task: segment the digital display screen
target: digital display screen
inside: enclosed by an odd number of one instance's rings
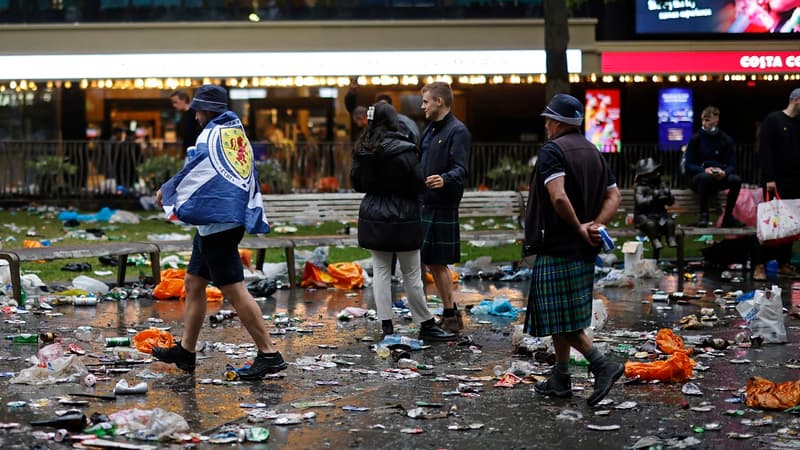
[[[614,153],[621,151],[620,106],[620,91],[616,89],[605,89],[601,90],[587,89],[585,95],[585,137],[593,143],[603,153]]]
[[[800,33],[800,0],[647,0],[636,0],[636,34],[716,34],[731,33],[735,34],[758,33]]]
[[[677,151],[687,144],[692,134],[693,118],[692,90],[688,88],[669,88],[659,90],[658,105],[658,112],[659,148],[663,151]]]

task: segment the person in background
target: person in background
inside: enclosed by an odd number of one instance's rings
[[[782,110],[775,111],[768,114],[763,121],[760,130],[759,153],[764,191],[771,197],[778,196],[782,199],[800,199],[800,87],[790,92],[788,105]],[[798,278],[798,273],[790,263],[793,243],[776,246],[762,246],[760,260],[754,269],[753,279],[757,281],[767,280],[764,262],[775,260],[779,263],[779,276]]]
[[[354,147],[351,174],[352,185],[356,191],[366,193],[361,202],[358,219],[358,245],[371,251],[373,264],[373,288],[376,307],[384,335],[394,334],[391,285],[393,253],[399,260],[413,321],[420,324],[419,339],[437,341],[456,340],[456,335],[439,327],[427,307],[421,274],[420,253],[422,234],[418,197],[425,189],[425,184],[419,164],[417,146],[407,141],[399,128],[396,110],[389,104],[380,102],[369,108],[368,113],[369,123]]]
[[[236,114],[228,109],[228,97],[224,88],[214,85],[204,85],[199,88],[191,104],[198,122],[205,127],[197,141],[196,152],[188,158],[184,168],[162,186],[156,195],[156,204],[163,207],[168,215],[176,214],[181,221],[198,226],[189,263],[186,270],[185,285],[186,298],[184,316],[184,327],[181,341],[169,348],[155,347],[151,355],[158,360],[175,364],[184,371],[194,372],[196,364],[195,348],[206,313],[206,288],[211,281],[219,288],[234,308],[244,327],[255,342],[258,352],[250,367],[238,370],[239,377],[244,380],[261,380],[266,375],[284,370],[287,366],[281,354],[273,347],[262,317],[262,311],[246,288],[238,246],[245,232],[254,233],[268,233],[270,229],[264,214],[257,173],[253,163],[253,153],[240,119]]]
[[[568,94],[556,94],[543,112],[548,140],[541,149],[533,172],[525,220],[525,256],[536,255],[532,268],[532,277],[524,327],[524,331],[534,336],[552,336],[556,361],[549,378],[534,385],[535,391],[543,395],[565,398],[572,397],[571,377],[569,372],[570,348],[576,348],[588,361],[595,380],[594,390],[586,402],[592,407],[605,397],[624,371],[623,365],[610,360],[597,349],[583,330],[591,324],[593,295],[594,264],[601,242],[599,227],[607,223],[616,213],[621,197],[614,177],[605,159],[593,144],[582,135],[580,128],[584,115],[583,103]]]
[[[416,122],[409,117],[403,114],[397,113],[400,132],[405,135],[408,140],[416,145],[419,145],[420,133],[419,127],[417,126]],[[383,102],[393,105],[392,98],[386,94],[378,94],[375,99],[376,103]]]
[[[463,195],[471,142],[471,136],[465,125],[452,114],[453,93],[449,85],[443,82],[433,82],[422,87],[422,109],[429,123],[421,137],[421,165],[427,189],[422,196],[422,209],[423,241],[421,251],[422,262],[428,266],[443,304],[441,327],[448,331],[457,332],[463,329],[463,319],[452,297],[452,280],[448,265],[460,261],[460,237],[458,208]]]
[[[177,126],[178,135],[181,141],[180,144],[185,157],[188,148],[195,145],[197,138],[201,131],[202,127],[195,118],[195,113],[190,106],[190,97],[184,90],[175,90],[170,95],[170,99],[172,106],[181,116],[180,120]]]
[[[698,194],[700,202],[700,216],[697,227],[709,227],[709,203],[712,197],[721,190],[728,189],[724,214],[721,226],[735,228],[745,226],[733,217],[733,211],[742,183],[741,178],[735,174],[736,164],[736,154],[733,140],[725,133],[718,128],[720,114],[719,109],[713,106],[708,106],[701,112],[701,128],[688,142],[685,154],[685,170],[690,179],[690,188]]]

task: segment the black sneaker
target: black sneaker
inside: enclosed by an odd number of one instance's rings
[[[624,365],[605,359],[602,363],[596,366],[592,365],[589,369],[595,375],[594,391],[587,400],[588,406],[594,406],[602,400],[609,392],[617,380],[621,377],[624,372]]]
[[[196,354],[183,348],[180,343],[177,343],[173,346],[168,348],[154,347],[152,351],[152,356],[160,361],[168,363],[174,363],[179,368],[187,372],[193,373],[196,366]]]
[[[427,325],[421,325],[419,333],[419,339],[423,340],[434,341],[453,341],[457,339],[457,335],[442,328],[438,326],[434,323]]]
[[[262,380],[267,374],[271,374],[279,372],[287,368],[288,364],[284,360],[280,352],[270,353],[266,353],[258,352],[257,356],[250,367],[246,369],[238,370],[239,378],[242,380]]]
[[[571,380],[570,374],[562,374],[553,372],[548,379],[534,384],[534,389],[536,393],[543,395],[561,398],[568,398],[572,397]]]

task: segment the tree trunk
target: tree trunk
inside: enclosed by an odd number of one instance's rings
[[[566,1],[562,0],[544,0],[545,39],[546,63],[546,83],[545,88],[547,102],[556,94],[570,92],[566,52],[569,41],[568,12]]]

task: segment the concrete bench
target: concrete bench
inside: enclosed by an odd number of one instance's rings
[[[140,242],[110,242],[100,244],[30,248],[4,249],[0,251],[0,259],[8,261],[14,298],[19,301],[21,297],[21,272],[20,263],[24,261],[52,260],[65,259],[88,258],[107,256],[117,256],[117,284],[121,286],[125,283],[127,261],[128,255],[144,253],[150,254],[153,278],[157,280],[160,276],[159,265],[159,247],[152,243]]]

